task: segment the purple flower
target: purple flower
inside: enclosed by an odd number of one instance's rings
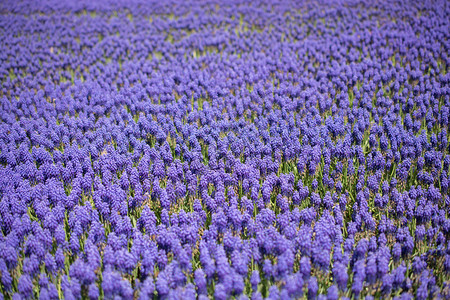
[[[88,294],[89,299],[98,299],[99,295],[99,290],[96,284],[94,283],[93,283],[89,285],[89,289]]]
[[[65,258],[63,250],[60,248],[58,248],[55,254],[55,259],[57,266],[59,269],[63,269],[64,268]]]
[[[274,285],[272,285],[269,289],[269,295],[268,299],[275,300],[281,299],[280,298],[280,293],[278,287]]]
[[[329,2],[327,11],[310,4],[273,5],[261,2],[250,10],[245,5],[233,3],[213,7],[209,4],[152,6],[133,2],[108,4],[2,5],[4,31],[0,53],[2,85],[0,89],[0,272],[4,298],[98,298],[101,293],[104,298],[205,298],[214,286],[212,297],[245,299],[251,292],[253,299],[302,298],[304,288],[310,299],[334,299],[348,295],[353,297],[444,298],[447,287],[435,273],[450,271],[448,256],[450,161],[448,135],[450,111],[448,60],[445,5],[439,1],[418,6],[405,4],[340,6]],[[307,11],[294,21],[293,10]],[[327,283],[318,272],[330,274],[332,281]],[[52,33],[40,40],[41,33]]]
[[[258,285],[260,282],[260,276],[258,270],[253,270],[252,274],[251,272],[250,282],[253,290],[256,290]]]
[[[214,297],[219,300],[226,300],[228,296],[228,294],[226,290],[225,291],[225,286],[222,284],[220,283],[215,286]]]
[[[303,293],[303,288],[304,282],[301,274],[299,273],[289,275],[286,281],[286,286],[285,286],[287,293],[290,298],[299,297],[301,297]]]
[[[195,274],[195,284],[197,288],[198,294],[206,294],[207,291],[206,290],[207,287],[206,276],[202,269],[197,269],[194,274]]]
[[[336,285],[332,285],[328,288],[327,295],[327,299],[330,300],[337,300],[339,298],[339,294],[338,289]]]
[[[345,291],[347,286],[348,276],[347,269],[345,265],[339,262],[338,262],[333,265],[333,275],[336,282],[340,290]]]
[[[398,261],[400,259],[401,253],[401,244],[397,243],[395,243],[392,249],[392,254],[394,261]]]
[[[391,291],[392,287],[392,284],[393,280],[392,275],[388,274],[387,274],[382,277],[382,283],[381,290],[384,295],[389,295]]]
[[[155,289],[155,285],[152,278],[151,277],[147,277],[143,283],[139,296],[140,299],[145,299],[152,298],[154,294]]]
[[[310,277],[311,273],[311,266],[310,259],[306,257],[302,257],[300,260],[299,269],[299,271],[302,275],[304,279],[308,279]]]
[[[25,298],[30,298],[32,295],[33,289],[33,285],[32,280],[30,276],[26,274],[24,274],[19,278],[18,287],[18,291],[21,293],[19,294]]]
[[[318,290],[318,283],[316,277],[311,277],[308,281],[308,299],[313,299],[316,297]]]

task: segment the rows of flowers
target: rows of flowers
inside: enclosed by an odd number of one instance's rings
[[[22,1],[0,2],[0,299],[275,299],[357,299],[361,298],[450,299],[450,147],[449,2],[444,0],[410,4],[405,1],[180,1]]]

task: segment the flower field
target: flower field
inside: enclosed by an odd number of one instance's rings
[[[444,0],[408,3],[404,1],[179,1],[104,0],[100,1],[4,0],[0,4],[0,299],[354,299],[450,299],[450,77],[449,72],[450,3]]]

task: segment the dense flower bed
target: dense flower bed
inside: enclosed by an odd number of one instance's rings
[[[198,1],[18,1],[0,2],[0,255],[1,299],[107,298],[208,299],[371,298],[450,298],[450,227],[449,168],[450,162],[449,1],[410,3],[403,1],[296,2]]]

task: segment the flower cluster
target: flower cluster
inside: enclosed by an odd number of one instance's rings
[[[407,3],[403,1],[256,1],[124,1],[7,1],[0,4],[0,298],[11,299],[117,299],[267,299],[450,298],[450,97],[449,50],[450,7],[446,1]]]

